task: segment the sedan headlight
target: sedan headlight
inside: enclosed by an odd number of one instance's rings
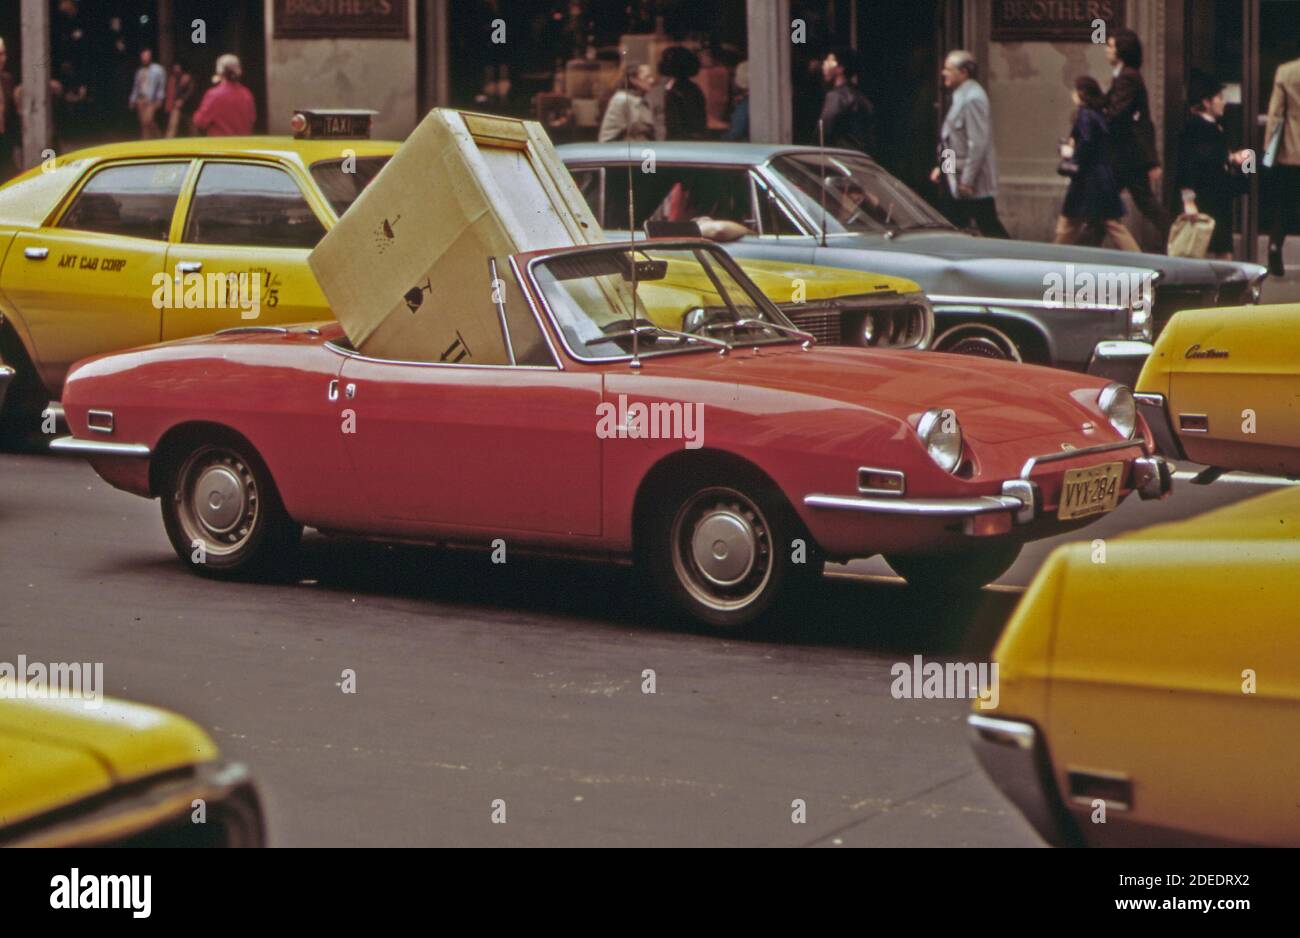
[[[963,447],[963,440],[959,423],[954,412],[946,409],[930,409],[922,415],[917,426],[917,433],[930,456],[945,472],[953,473],[960,466]]]
[[[1114,429],[1126,438],[1132,438],[1136,430],[1137,422],[1137,411],[1136,404],[1132,391],[1123,385],[1111,384],[1103,389],[1098,400],[1099,406]]]

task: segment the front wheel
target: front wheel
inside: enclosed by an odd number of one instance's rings
[[[740,632],[756,624],[772,608],[783,592],[817,582],[823,569],[822,556],[780,494],[758,480],[707,480],[678,485],[665,498],[656,502],[642,555],[646,569],[673,609],[717,631]]]
[[[205,575],[225,578],[265,576],[279,569],[300,540],[303,529],[287,516],[269,473],[258,458],[245,444],[223,443],[200,445],[184,456],[166,478],[161,496],[164,527],[177,555],[194,570]]]
[[[959,552],[919,555],[886,555],[885,558],[890,567],[910,585],[940,595],[977,591],[1000,578],[1012,567],[1018,558],[1022,548],[1020,543],[996,544]]]

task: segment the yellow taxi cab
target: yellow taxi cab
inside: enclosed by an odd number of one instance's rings
[[[1209,467],[1203,481],[1210,481],[1222,471],[1241,470],[1300,477],[1300,303],[1235,308],[1188,310],[1175,315],[1158,340],[1137,382],[1135,397],[1165,456],[1188,459]]]
[[[333,319],[306,257],[397,149],[398,142],[368,140],[371,112],[303,111],[295,116],[296,137],[202,138],[127,142],[74,151],[27,172],[0,189],[0,354],[15,371],[6,409],[0,413],[0,433],[29,428],[51,400],[58,400],[69,367],[87,356],[242,326],[289,324]],[[743,261],[741,265],[797,324],[822,342],[924,348],[933,334],[933,313],[915,282],[881,275],[768,261]]]
[[[1300,845],[1300,747],[1300,635],[1294,613],[1295,572],[1300,562],[1300,492],[1291,488],[1110,540],[1078,543],[1055,550],[1028,590],[994,650],[999,694],[994,708],[979,700],[968,720],[975,752],[986,772],[1048,842],[1057,845]]]
[[[160,709],[101,697],[92,708],[83,697],[27,697],[12,680],[0,687],[0,846],[204,846],[263,847],[265,830],[259,795],[245,766],[220,762],[217,747],[205,732],[188,720]]]

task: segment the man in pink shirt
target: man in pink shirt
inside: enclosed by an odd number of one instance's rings
[[[252,133],[256,117],[256,107],[252,93],[240,80],[242,72],[238,56],[226,54],[218,58],[214,80],[218,83],[207,91],[193,119],[194,127],[210,136],[244,136]]]

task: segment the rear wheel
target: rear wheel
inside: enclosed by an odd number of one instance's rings
[[[655,501],[642,552],[642,562],[672,608],[717,631],[742,632],[758,623],[784,593],[819,582],[824,563],[821,555],[777,490],[758,478],[725,478],[720,474],[674,485],[663,497]]]
[[[215,577],[252,577],[268,575],[281,568],[301,539],[302,529],[286,514],[270,475],[257,456],[246,444],[229,442],[199,444],[178,459],[164,481],[161,494],[163,521],[169,538],[178,556],[196,572]]]
[[[1022,549],[1020,542],[984,546],[960,552],[936,554],[898,555],[886,555],[885,559],[893,570],[912,586],[938,594],[973,592],[999,579],[1014,565]]]

